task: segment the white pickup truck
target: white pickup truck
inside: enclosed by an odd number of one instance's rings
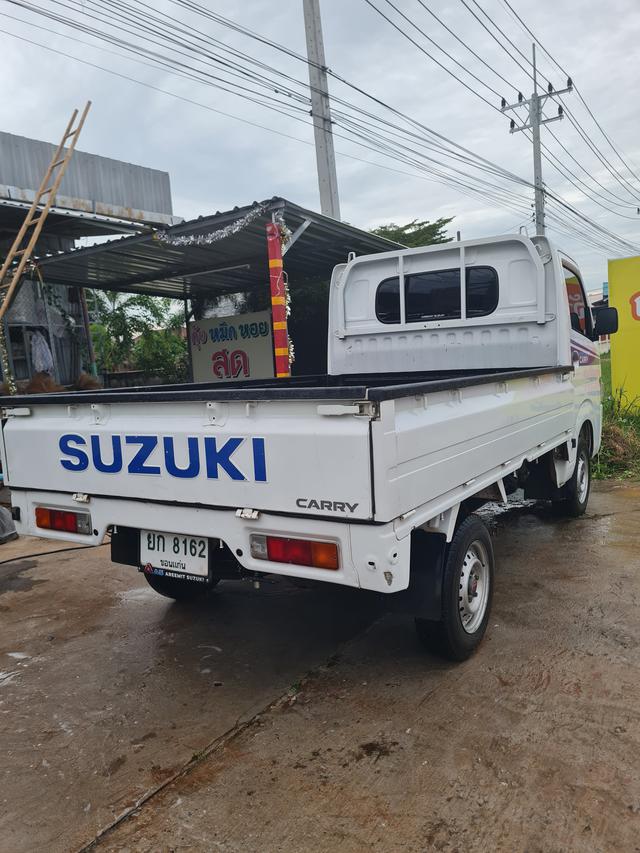
[[[18,532],[99,545],[110,530],[112,560],[137,567],[157,592],[179,599],[204,593],[224,578],[259,578],[268,573],[358,587],[384,594],[391,606],[414,614],[420,638],[454,660],[467,658],[481,641],[489,618],[494,574],[492,546],[486,526],[473,511],[487,501],[499,501],[519,487],[532,497],[551,500],[559,512],[577,516],[585,511],[590,491],[590,459],[599,449],[601,429],[600,372],[596,338],[617,329],[615,309],[603,309],[593,318],[576,264],[542,238],[507,236],[350,258],[333,271],[330,293],[328,375],[275,380],[68,393],[2,398],[2,463]]]

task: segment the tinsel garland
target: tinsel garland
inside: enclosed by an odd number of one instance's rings
[[[152,238],[166,245],[179,246],[206,246],[220,241],[239,232],[264,213],[268,205],[264,203],[257,205],[253,208],[243,217],[216,231],[200,235],[179,236],[175,237],[171,236],[165,231],[156,231]]]
[[[281,247],[283,251],[291,239],[292,233],[285,221],[282,211],[278,210],[274,215],[274,223],[278,225]],[[285,314],[288,319],[291,314],[291,298],[287,273],[283,271],[283,278],[285,297]],[[295,353],[293,341],[289,335],[287,335],[288,343],[288,352],[289,366],[295,361]]]

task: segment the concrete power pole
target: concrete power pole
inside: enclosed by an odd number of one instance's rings
[[[542,125],[562,119],[564,115],[562,106],[558,106],[557,115],[549,118],[543,118],[543,107],[546,101],[562,94],[573,91],[572,79],[567,79],[567,85],[564,89],[555,90],[550,82],[547,92],[542,94],[538,92],[535,43],[532,45],[533,93],[528,101],[519,92],[518,102],[509,106],[503,98],[501,108],[503,112],[516,109],[522,106],[527,106],[529,111],[528,124],[517,126],[515,120],[511,120],[510,133],[529,130],[532,134],[535,198],[535,216],[536,234],[543,237],[545,233],[545,192],[542,174],[542,163],[540,130]]]
[[[542,112],[540,100],[538,93],[535,43],[532,47],[533,61],[533,91],[529,106],[529,121],[532,132],[533,154],[535,197],[535,212],[536,234],[543,237],[545,233],[544,194],[544,187],[542,177],[542,168],[540,126],[542,119]],[[563,114],[559,114],[556,118],[561,118]]]
[[[303,0],[310,89],[321,211],[325,215],[340,221],[340,211],[330,106],[319,4],[319,0]]]

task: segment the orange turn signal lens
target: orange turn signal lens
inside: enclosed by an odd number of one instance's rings
[[[68,510],[63,510],[38,506],[35,510],[35,515],[36,525],[38,528],[70,533],[78,534],[90,535],[92,531],[91,516],[86,513],[79,513]]]
[[[320,542],[311,542],[312,561],[312,565],[319,568],[334,570],[339,569],[338,554],[338,549],[336,543]]]

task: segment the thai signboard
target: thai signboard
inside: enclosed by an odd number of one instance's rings
[[[252,313],[194,321],[189,324],[189,331],[193,370],[194,382],[222,382],[249,379],[274,378],[272,333],[269,311]]]

